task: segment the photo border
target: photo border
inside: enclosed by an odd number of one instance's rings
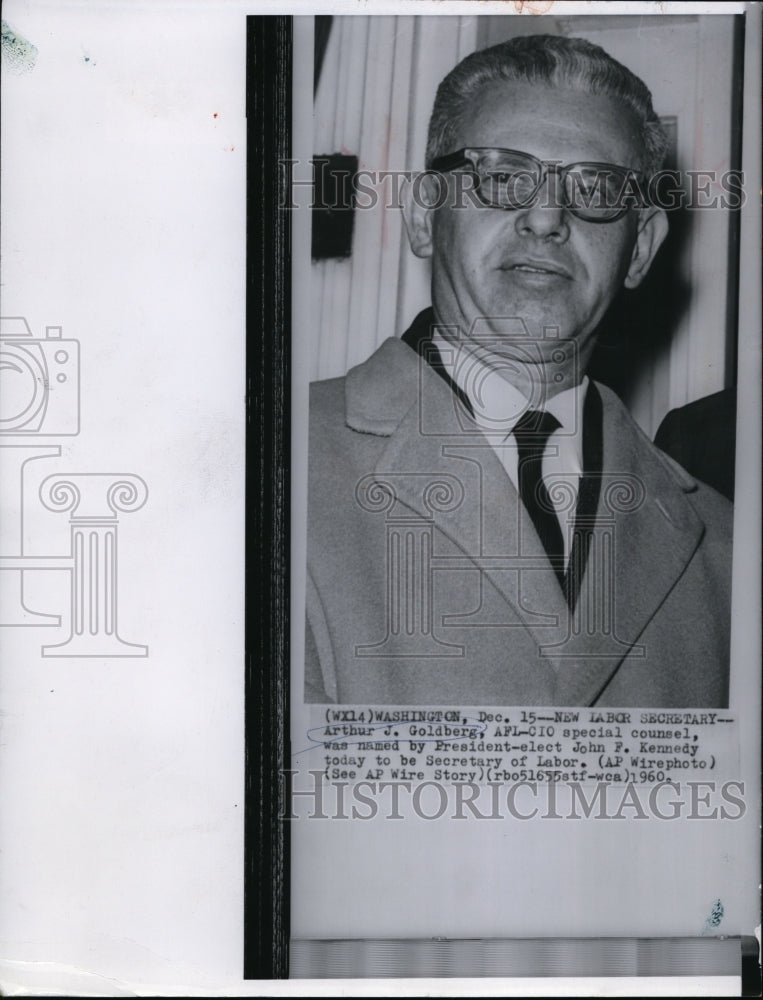
[[[247,370],[245,655],[246,661],[245,708],[246,782],[244,852],[244,979],[288,979],[289,911],[289,829],[280,819],[279,772],[289,767],[290,575],[291,238],[289,213],[278,211],[289,183],[279,163],[290,156],[292,101],[292,16],[259,15],[247,17],[247,241],[246,366]]]

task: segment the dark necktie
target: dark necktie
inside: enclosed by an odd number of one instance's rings
[[[512,431],[517,442],[518,456],[518,483],[520,496],[547,553],[563,590],[565,574],[564,546],[561,528],[542,477],[542,462],[544,452],[549,436],[562,425],[549,412],[529,410],[524,413]]]

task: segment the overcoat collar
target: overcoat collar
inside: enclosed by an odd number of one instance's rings
[[[696,481],[648,440],[615,394],[598,384],[603,410],[603,472],[591,552],[574,615],[570,614],[541,544],[508,476],[474,421],[444,379],[400,340],[390,337],[367,362],[349,371],[346,380],[346,423],[353,431],[389,438],[374,469],[378,480],[393,483],[397,499],[404,507],[431,521],[465,554],[465,565],[479,568],[489,578],[537,642],[539,656],[553,665],[557,682],[555,704],[585,705],[595,702],[628,652],[632,658],[649,654],[637,640],[681,576],[702,538],[704,525],[686,496],[697,488]],[[459,461],[458,469],[476,469],[482,515],[477,517],[469,502],[446,502],[434,509],[423,483],[442,482],[441,499],[460,488],[453,464]],[[504,510],[517,513],[513,527],[507,519],[510,552],[521,543],[521,572],[506,572],[509,561],[495,557],[489,541],[491,527]]]

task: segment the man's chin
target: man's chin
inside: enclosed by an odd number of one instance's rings
[[[476,339],[480,339],[482,335],[504,336],[509,339],[524,338],[539,340],[569,336],[574,326],[570,321],[570,310],[552,296],[548,296],[545,300],[541,297],[537,301],[528,302],[521,299],[507,300],[498,297],[490,304],[482,307],[470,324],[471,328],[470,333]]]

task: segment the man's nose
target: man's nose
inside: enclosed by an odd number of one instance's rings
[[[560,243],[566,241],[569,235],[568,211],[563,207],[561,181],[556,171],[548,170],[531,206],[517,210],[515,226],[520,236],[532,236]]]

